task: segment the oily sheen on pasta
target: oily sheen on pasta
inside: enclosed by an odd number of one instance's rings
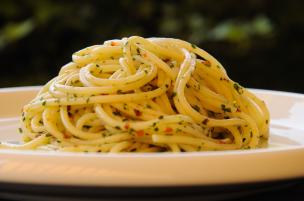
[[[162,152],[166,151],[179,152],[214,150],[228,150],[257,148],[263,140],[268,139],[269,131],[269,114],[264,102],[249,91],[230,79],[222,65],[218,61],[205,51],[192,44],[181,40],[169,38],[145,38],[134,36],[117,40],[110,40],[101,45],[90,46],[73,54],[72,61],[61,68],[59,75],[47,83],[33,100],[23,108],[21,129],[25,144],[13,146],[19,149],[38,149],[83,152]]]

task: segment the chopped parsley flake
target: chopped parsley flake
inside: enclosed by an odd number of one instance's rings
[[[221,107],[222,111],[227,112],[231,112],[231,108],[227,108],[226,105],[222,104],[221,103]]]
[[[200,112],[200,107],[197,105],[193,105],[192,108],[198,112]]]
[[[116,110],[117,111],[113,111],[112,114],[116,116],[121,116],[121,115],[120,111]]]
[[[239,93],[237,94],[242,94],[243,93],[243,89],[242,86],[241,86],[237,83],[235,82],[233,85],[234,89]]]
[[[202,124],[207,125],[208,121],[209,123],[209,118],[208,120],[207,118],[203,120],[202,123]]]
[[[88,125],[84,125],[82,126],[86,129],[89,129],[93,126]]]

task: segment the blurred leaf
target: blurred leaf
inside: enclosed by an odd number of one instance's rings
[[[252,27],[256,34],[261,35],[266,35],[270,34],[273,30],[273,26],[269,19],[264,16],[259,16],[255,18],[252,23]]]
[[[273,27],[270,21],[267,17],[259,15],[251,20],[252,21],[240,21],[232,19],[225,21],[224,21],[220,23],[211,30],[210,29],[209,36],[211,40],[214,40],[228,41],[230,42],[237,43],[250,42],[253,37],[255,36],[266,37],[270,35],[273,31]]]
[[[239,24],[234,21],[228,21],[221,23],[212,30],[210,34],[210,37],[215,40],[227,40],[231,42],[239,42],[244,41],[249,39],[249,33],[250,29],[249,29],[248,25],[244,24]]]
[[[195,13],[189,17],[188,22],[189,30],[191,30],[191,31],[189,38],[187,39],[193,43],[198,44],[205,40],[207,37],[207,35],[209,27],[207,23],[207,21],[203,16],[198,13]]]
[[[24,21],[16,23],[12,23],[6,24],[0,32],[0,48],[2,48],[8,44],[8,43],[16,41],[24,37],[30,33],[34,28],[34,24],[32,20],[30,19]]]

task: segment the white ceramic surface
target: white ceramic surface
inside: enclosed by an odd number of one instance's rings
[[[266,181],[281,179],[304,177],[304,95],[292,93],[262,90],[251,90],[268,103],[271,114],[271,125],[270,144],[268,148],[253,150],[227,151],[192,153],[181,153],[177,154],[169,153],[143,154],[130,153],[120,154],[100,154],[66,153],[31,151],[0,150],[0,182],[8,182],[46,184],[60,184],[90,186],[162,186],[199,185],[230,184],[247,182]],[[38,89],[37,87],[21,87],[21,88],[0,89],[0,140],[18,140],[20,136],[17,131],[21,107],[34,96]]]

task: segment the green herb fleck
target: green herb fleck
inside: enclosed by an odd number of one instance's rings
[[[45,106],[46,105],[46,101],[45,100],[42,102],[42,106]]]
[[[198,112],[200,112],[200,107],[197,105],[193,105],[192,108]]]
[[[93,126],[88,125],[84,125],[82,126],[86,129],[89,129]]]
[[[23,132],[22,128],[18,128],[19,133],[23,133]]]
[[[233,85],[233,86],[238,93],[238,94],[242,94],[243,92],[243,90],[242,86],[241,86],[237,83],[235,82]]]
[[[227,108],[225,104],[221,104],[221,107],[222,111],[227,112],[231,112],[231,108]]]
[[[120,111],[116,110],[117,111],[113,111],[112,114],[116,116],[121,116],[121,115]]]
[[[179,127],[178,129],[177,127],[176,132],[181,132],[182,131]]]
[[[203,125],[207,125],[208,121],[209,123],[209,118],[208,120],[207,118],[203,120],[202,123]]]

